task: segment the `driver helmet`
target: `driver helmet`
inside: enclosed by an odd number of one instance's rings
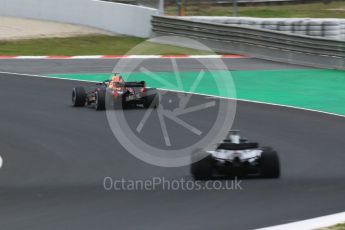
[[[230,130],[229,133],[229,135],[228,135],[231,142],[235,144],[240,144],[241,140],[240,131],[238,130]]]
[[[112,78],[112,82],[123,82],[124,81],[121,75],[114,75]]]

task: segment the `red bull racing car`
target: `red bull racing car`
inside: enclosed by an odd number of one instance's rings
[[[73,106],[78,107],[88,106],[93,107],[97,110],[106,110],[106,102],[111,108],[118,109],[125,109],[140,106],[146,108],[156,108],[159,103],[159,95],[157,90],[153,88],[147,88],[145,81],[135,82],[125,82],[121,76],[116,75],[110,80],[106,80],[101,83],[96,83],[97,87],[91,91],[87,92],[84,87],[77,87],[73,88],[72,95],[72,100]]]

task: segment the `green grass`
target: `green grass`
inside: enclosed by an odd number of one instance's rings
[[[326,230],[345,230],[345,223],[341,224],[338,224],[334,226],[327,228],[323,229]]]
[[[265,6],[238,6],[238,16],[262,17],[265,18],[278,17],[295,18],[293,17],[300,18],[310,17],[313,18],[345,18],[345,0],[340,0],[334,1],[328,4],[320,3],[296,4],[279,5]],[[207,5],[187,6],[185,14],[187,16],[199,15],[210,16],[231,16],[232,11],[231,6],[215,6]],[[166,14],[171,15],[176,15],[177,10],[176,6],[170,6],[166,8]]]
[[[67,38],[54,38],[32,39],[9,41],[0,41],[0,55],[90,55],[97,55],[101,54],[108,55],[124,55],[131,49],[146,40],[142,38],[121,36],[91,35],[93,36],[83,36]],[[345,0],[338,0],[328,4],[319,3],[299,4],[295,4],[268,6],[240,6],[238,16],[265,17],[305,17],[328,18],[345,18]],[[184,48],[165,45],[159,45],[151,43],[147,43],[145,51],[135,54],[207,54],[207,52]],[[231,6],[210,6],[205,5],[193,6],[187,6],[186,15],[231,16]],[[170,6],[166,8],[167,15],[176,15],[176,6]]]
[[[33,39],[20,40],[4,41],[0,41],[0,55],[76,55],[124,55],[131,49],[137,45],[145,41],[145,39],[136,37],[118,36],[93,35],[91,36],[84,36],[65,38],[55,38]],[[137,54],[148,55],[153,54],[169,55],[178,54],[207,54],[207,52],[184,48],[147,42],[145,46],[145,50],[134,53]]]

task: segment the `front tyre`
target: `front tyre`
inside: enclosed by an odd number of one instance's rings
[[[86,100],[86,96],[87,96],[84,88],[82,87],[74,87],[72,93],[72,102],[74,107],[81,107],[85,106]]]
[[[261,161],[261,176],[264,178],[279,178],[280,176],[280,165],[279,158],[277,152],[273,150],[268,148],[269,149],[265,149],[262,153],[260,161]]]

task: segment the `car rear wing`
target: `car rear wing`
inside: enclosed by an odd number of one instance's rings
[[[139,87],[146,87],[146,85],[145,81],[141,81],[139,82],[126,82],[124,83],[124,87],[132,88]]]
[[[217,149],[230,150],[239,150],[254,149],[259,148],[259,147],[258,143],[254,142],[248,142],[236,144],[236,143],[227,142],[223,142],[218,145]]]

